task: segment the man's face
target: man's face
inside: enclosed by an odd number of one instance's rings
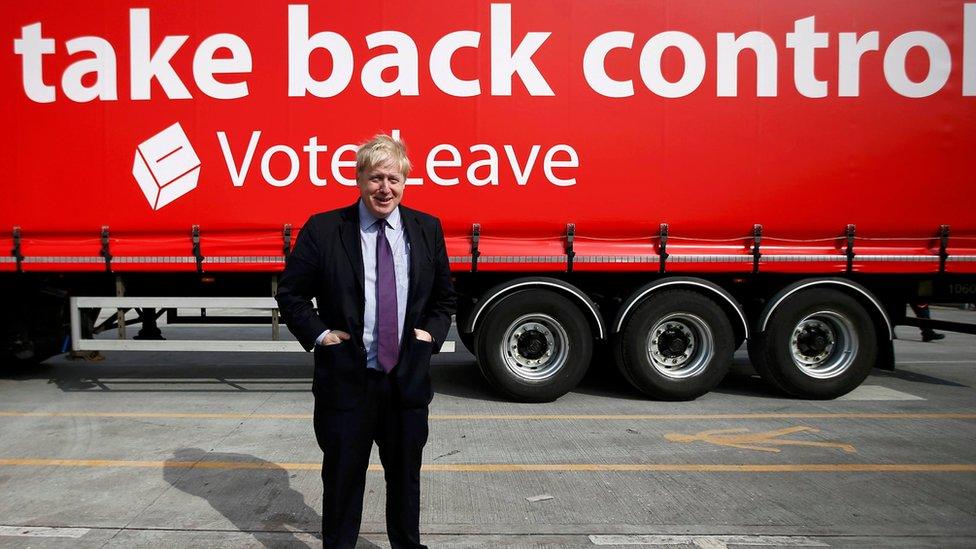
[[[405,182],[398,163],[390,158],[384,162],[365,170],[360,176],[358,183],[362,199],[368,210],[377,218],[385,218],[397,207],[401,200]]]

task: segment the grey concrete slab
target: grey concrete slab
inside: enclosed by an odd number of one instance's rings
[[[30,465],[0,462],[0,525],[84,528],[90,531],[79,538],[0,536],[0,546],[65,547],[179,546],[196,547],[314,546],[321,510],[320,453],[311,430],[311,356],[302,354],[115,353],[93,363],[53,358],[40,369],[16,372],[0,380],[0,460],[50,459],[106,460],[81,467],[76,463]],[[908,394],[925,400],[876,399],[821,402],[784,399],[755,378],[744,352],[738,352],[734,372],[717,390],[691,403],[647,401],[611,372],[594,373],[576,390],[554,403],[537,405],[508,403],[489,390],[466,350],[435,356],[431,435],[424,457],[428,465],[582,464],[777,465],[814,464],[976,464],[976,336],[952,334],[938,343],[920,343],[917,330],[898,328],[896,371],[875,371],[865,384],[881,395]],[[591,534],[812,536],[832,547],[875,546],[910,547],[976,545],[976,472],[890,471],[753,472],[679,471],[582,471],[569,469],[556,471],[423,472],[422,527],[432,547],[585,547]],[[777,453],[700,441],[671,441],[666,435],[728,429],[768,432],[799,427],[805,429],[773,436],[806,442],[851,444],[856,453],[837,446],[772,445]],[[363,545],[385,547],[382,474],[368,474]],[[249,464],[252,469],[186,467],[195,462]],[[934,316],[973,321],[974,313],[934,309]],[[529,502],[527,496],[550,493],[552,500]]]
[[[72,548],[185,547],[246,548],[278,547],[309,547],[321,544],[316,534],[295,532],[242,532],[222,531],[140,530],[136,529],[118,530],[92,530],[83,540],[41,538],[0,540],[0,546],[29,546],[33,548]],[[454,549],[464,549],[490,547],[539,548],[595,548],[599,547],[626,548],[635,545],[595,545],[586,534],[543,534],[521,535],[499,534],[429,534],[423,540],[431,547]],[[971,538],[960,536],[803,536],[818,546],[838,549],[872,547],[925,549],[932,548],[972,548]],[[670,549],[721,547],[710,543],[731,536],[702,534],[694,537],[699,543],[642,546]],[[366,533],[361,536],[357,549],[389,548],[389,544],[382,534]],[[761,547],[788,547],[797,545],[751,545],[734,544],[725,546],[732,548]],[[662,538],[675,536],[653,535]]]

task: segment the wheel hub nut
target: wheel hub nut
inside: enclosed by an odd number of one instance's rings
[[[658,337],[658,346],[664,356],[670,358],[676,358],[684,355],[689,345],[689,339],[678,329],[673,327],[669,327]]]
[[[545,337],[537,331],[532,330],[521,334],[518,338],[517,349],[519,354],[527,359],[534,360],[538,359],[546,354],[547,344]]]
[[[831,339],[824,329],[818,326],[805,328],[797,338],[797,346],[802,353],[808,356],[817,356],[824,352],[831,343]]]

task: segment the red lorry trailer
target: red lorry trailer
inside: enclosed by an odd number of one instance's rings
[[[797,397],[830,398],[852,390],[875,367],[893,367],[893,326],[904,322],[907,302],[972,302],[976,293],[976,210],[973,199],[976,140],[976,3],[960,1],[699,0],[502,2],[379,1],[291,3],[112,1],[6,2],[0,10],[4,180],[0,216],[6,257],[0,258],[5,301],[1,347],[17,358],[38,360],[65,349],[69,327],[73,349],[198,350],[301,350],[293,341],[282,341],[272,295],[292,243],[309,215],[356,201],[355,145],[378,132],[395,133],[408,144],[413,163],[404,203],[440,216],[460,299],[456,328],[488,381],[511,399],[539,401],[554,399],[575,387],[587,368],[617,367],[639,389],[656,398],[691,399],[713,388],[728,370],[734,350],[746,341],[755,367],[773,385]],[[267,308],[270,340],[242,342],[132,340],[124,326],[187,307]],[[119,328],[119,340],[93,339],[84,326],[85,312],[96,307],[120,312],[100,329]],[[942,323],[941,328],[972,332],[971,327]]]

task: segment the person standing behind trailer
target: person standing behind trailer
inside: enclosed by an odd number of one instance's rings
[[[914,313],[918,318],[928,320],[932,317],[927,303],[918,303],[920,304],[911,303],[910,306]],[[923,342],[927,342],[941,340],[945,338],[944,334],[936,332],[930,327],[920,328],[922,340]]]
[[[422,452],[428,438],[428,406],[433,394],[429,374],[431,354],[438,352],[446,337],[456,303],[442,228],[438,218],[400,205],[410,163],[403,144],[386,135],[378,135],[360,147],[357,153],[357,181],[361,199],[351,206],[311,216],[302,229],[285,267],[276,297],[284,321],[306,350],[314,350],[315,364],[312,388],[315,401],[313,424],[317,441],[323,452],[323,542],[325,547],[355,547],[360,527],[366,474],[373,441],[377,442],[387,484],[386,517],[389,540],[394,548],[421,548],[419,532],[419,482]],[[317,297],[318,311],[313,310],[311,297]]]

